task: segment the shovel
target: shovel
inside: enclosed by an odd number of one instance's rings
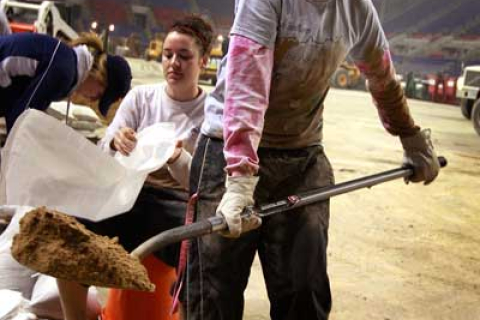
[[[289,196],[285,199],[272,203],[261,205],[257,207],[246,207],[242,215],[244,217],[251,215],[256,215],[261,218],[284,212],[328,199],[332,197],[363,188],[369,188],[375,185],[400,178],[405,178],[413,175],[413,168],[408,166],[404,166],[399,168],[364,177],[311,191],[303,194]],[[228,228],[227,224],[223,217],[216,216],[188,225],[182,226],[165,231],[147,240],[137,247],[131,254],[142,259],[152,253],[170,244],[218,232]],[[443,157],[438,157],[441,169],[447,165],[447,160]]]
[[[152,291],[154,286],[149,282],[145,269],[140,261],[149,255],[168,245],[182,241],[203,236],[227,229],[227,224],[223,218],[216,216],[187,225],[165,231],[149,239],[136,248],[130,255],[111,239],[96,235],[86,229],[74,219],[68,215],[40,208],[23,218],[21,222],[20,233],[15,236],[12,247],[12,254],[20,263],[36,271],[59,278],[85,284],[124,289],[130,289]],[[331,198],[332,197],[363,188],[368,188],[381,183],[410,176],[414,173],[412,167],[406,166],[315,190],[302,194],[289,196],[285,199],[276,202],[258,206],[245,208],[242,216],[256,215],[262,218],[281,213]],[[444,167],[448,164],[445,158],[439,157],[440,166]],[[60,251],[64,251],[67,256],[72,257],[71,261],[62,258]],[[88,264],[89,268],[79,270],[78,265],[83,263]],[[45,231],[56,233],[47,237]],[[46,237],[50,243],[46,245]],[[46,251],[50,248],[51,252]]]

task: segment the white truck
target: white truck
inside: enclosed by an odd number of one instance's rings
[[[460,100],[460,107],[462,115],[467,119],[471,119],[474,128],[478,135],[480,135],[480,65],[475,66],[469,66],[464,68],[462,76],[458,78],[457,85],[457,96]]]
[[[46,34],[65,40],[72,40],[79,36],[77,34],[62,18],[59,11],[54,2],[50,1],[26,1],[4,0],[0,0],[0,10],[3,10],[6,14],[9,21],[12,32],[32,32]]]

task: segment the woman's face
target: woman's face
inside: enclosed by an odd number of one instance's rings
[[[99,100],[102,96],[106,88],[106,86],[104,85],[99,81],[93,77],[89,75],[78,88],[75,93],[92,102]]]
[[[206,65],[207,58],[201,56],[200,48],[195,42],[194,38],[188,35],[174,31],[168,34],[163,44],[162,63],[164,76],[169,86],[184,85],[196,86],[202,67]]]

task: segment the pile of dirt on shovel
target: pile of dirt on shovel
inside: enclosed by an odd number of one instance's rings
[[[118,244],[116,239],[100,236],[88,230],[74,218],[63,213],[41,207],[27,213],[20,221],[20,232],[14,237],[12,247],[12,254],[18,262],[35,271],[58,278],[74,281],[88,285],[147,291],[154,291],[154,285],[150,282],[145,268],[138,259],[130,255]]]

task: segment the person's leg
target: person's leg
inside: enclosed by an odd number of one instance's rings
[[[208,319],[213,320],[241,320],[243,315],[244,300],[243,293],[247,284],[251,266],[256,250],[257,230],[243,235],[238,239],[229,239],[216,234],[199,238],[191,242],[186,281],[182,297],[184,320]],[[196,208],[196,221],[202,220],[215,215],[216,208],[225,190],[225,163],[222,155],[223,143],[218,140],[209,139],[201,135],[192,164],[191,183],[192,190],[198,192],[199,198]]]
[[[188,195],[187,191],[165,188],[145,188],[143,206],[145,209],[141,216],[145,224],[144,229],[144,238],[147,239],[157,235],[162,232],[181,226],[185,225],[185,215],[187,207]],[[178,264],[179,253],[180,249],[180,243],[174,243],[154,253],[155,257],[161,260],[169,266],[176,268]]]
[[[98,222],[93,222],[79,219],[88,229],[100,235],[119,238],[119,243],[129,252],[148,239],[166,230],[183,225],[188,195],[185,191],[163,188],[144,186],[141,191],[134,206],[129,212]],[[149,319],[166,319],[170,309],[168,301],[171,301],[170,291],[175,275],[175,268],[178,258],[178,245],[172,245],[147,258],[147,269],[150,277],[157,286],[155,293],[147,293],[129,290],[114,290],[109,295],[107,303],[108,307],[103,311],[103,315],[109,320],[124,319],[133,319],[142,314],[149,314]],[[67,297],[66,299],[73,304],[83,304],[83,300],[78,302]],[[134,311],[140,306],[142,311]],[[157,261],[154,265],[148,262]],[[65,306],[70,309],[76,306]],[[170,319],[176,319],[176,315]],[[163,262],[156,260],[160,258]],[[148,270],[148,266],[153,269]]]
[[[327,257],[326,253],[328,237],[329,202],[325,201],[287,212],[281,213],[264,218],[261,231],[261,239],[259,245],[259,254],[262,264],[271,306],[270,313],[272,320],[294,320],[298,319],[321,320],[327,320],[331,307],[331,298],[329,280],[327,273]],[[303,193],[333,184],[333,174],[329,163],[319,147],[313,147],[303,150],[284,151],[263,149],[259,151],[261,164],[259,184],[256,191],[256,201],[261,204],[284,199],[289,195]],[[282,171],[282,175],[277,174]]]
[[[87,303],[88,287],[78,283],[61,279],[57,279],[57,284],[60,296],[60,299],[65,320],[86,320],[87,316],[86,307],[87,307]]]
[[[171,289],[176,279],[176,272],[175,267],[178,261],[179,244],[173,244],[149,256],[142,262],[148,271],[149,277],[156,287],[154,292],[143,292],[131,290],[110,289],[106,306],[102,313],[102,317],[107,320],[135,320],[139,319],[160,320],[165,319],[174,320],[180,318],[177,313],[170,316],[173,299],[171,295]],[[166,230],[183,225],[185,220],[186,205],[188,194],[184,191],[166,188],[144,187],[141,196],[137,201],[136,207],[141,209],[136,211],[137,220],[142,221],[142,233],[137,235],[137,239],[132,239],[131,244],[135,246],[148,239]]]
[[[120,244],[128,251],[134,250],[136,244],[139,240],[137,239],[141,233],[139,222],[140,218],[136,217],[134,209],[132,211],[98,222],[94,222],[84,219],[76,219],[88,229],[94,233],[112,238],[118,236]],[[88,289],[89,288],[79,283],[60,279],[56,279],[65,320],[86,320],[86,310]],[[141,206],[136,206],[135,209],[141,210]]]

